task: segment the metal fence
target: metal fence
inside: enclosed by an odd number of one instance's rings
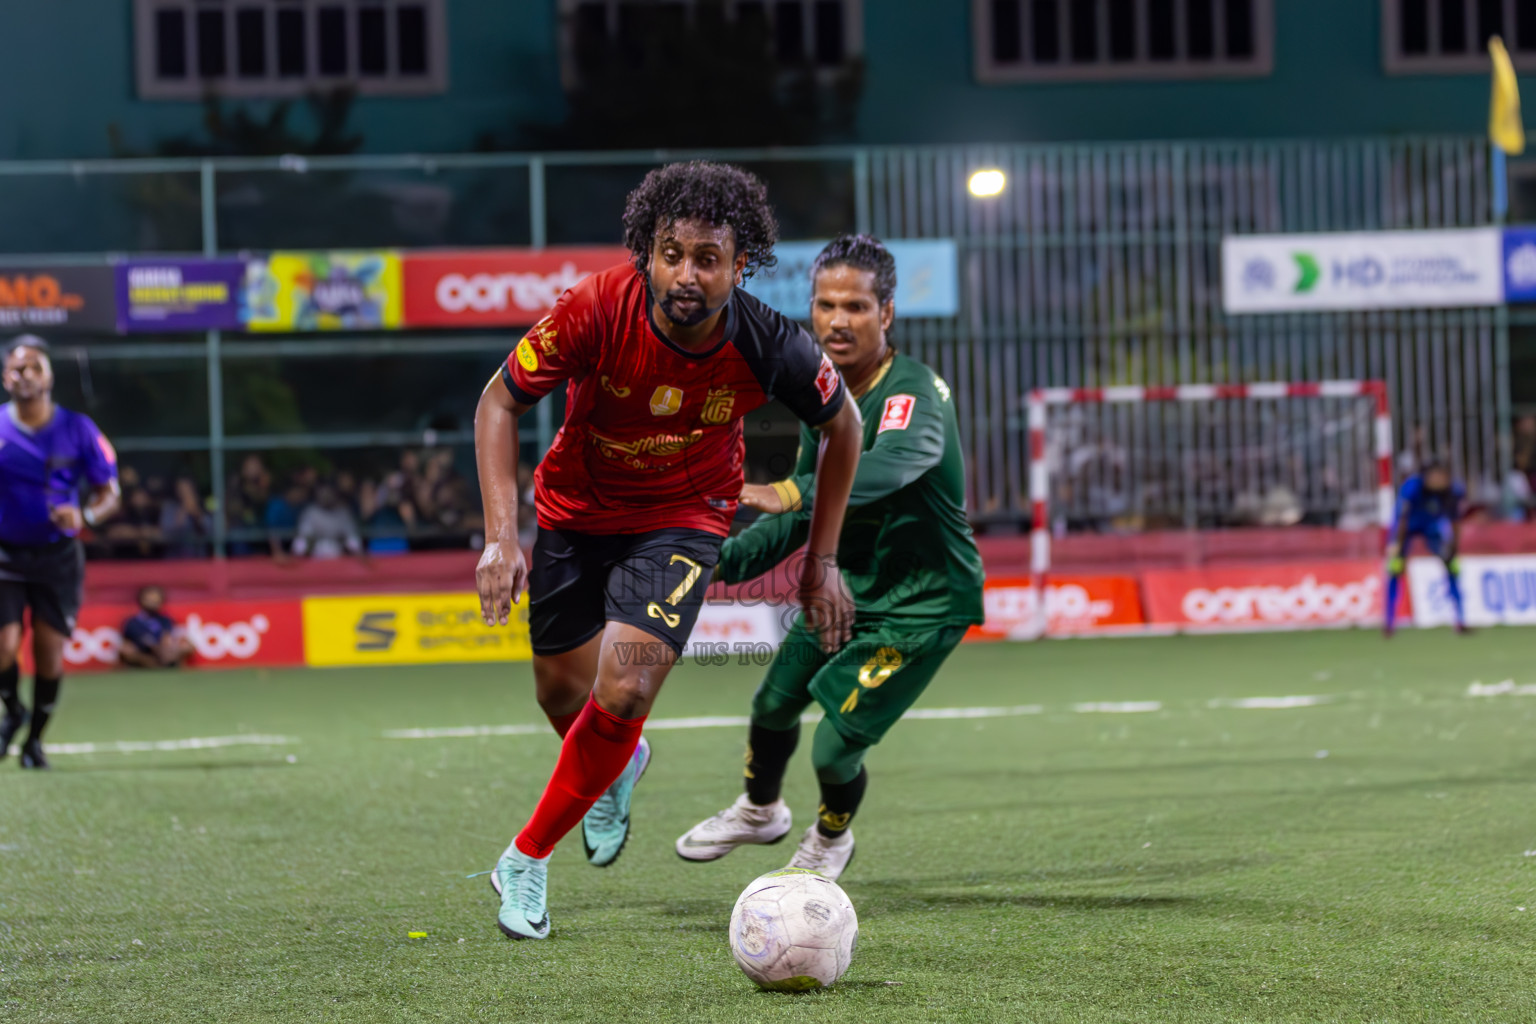
[[[1399,444],[1443,454],[1471,482],[1496,481],[1508,459],[1509,393],[1506,315],[1499,309],[1225,317],[1220,308],[1220,240],[1229,233],[1476,226],[1492,222],[1486,140],[1470,137],[1383,140],[901,148],[861,147],[686,153],[666,152],[0,163],[0,262],[107,260],[112,253],[224,253],[275,248],[572,244],[614,241],[625,195],[649,166],[694,157],[738,161],[766,179],[786,238],[818,238],[854,228],[893,238],[953,237],[961,254],[961,312],[957,318],[898,320],[893,340],[940,371],[954,387],[969,461],[973,519],[1002,526],[1027,523],[1025,395],[1031,387],[1246,382],[1269,379],[1382,378],[1389,382]],[[86,338],[64,346],[64,361],[175,368],[184,403],[102,423],[126,452],[206,451],[208,475],[220,506],[232,452],[359,448],[420,443],[429,415],[384,429],[370,417],[338,425],[302,408],[280,433],[250,422],[238,429],[224,399],[246,368],[267,360],[291,378],[325,360],[432,359],[455,353],[472,362],[498,359],[510,345],[503,334],[414,333],[348,337],[225,337],[214,331],[201,340]],[[1010,185],[1001,196],[980,201],[967,193],[966,177],[981,165],[1004,169]],[[552,436],[553,418],[546,402],[526,427],[542,446]],[[1095,434],[1132,446],[1132,425],[1105,418]],[[469,445],[466,418],[459,429],[437,430],[437,443]],[[205,429],[157,429],[176,410]],[[458,399],[472,404],[478,379]]]

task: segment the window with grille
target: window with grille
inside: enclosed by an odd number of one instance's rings
[[[986,82],[1182,78],[1267,75],[1272,68],[1273,0],[972,0],[977,78]]]
[[[1385,69],[1391,73],[1439,72],[1450,73],[1484,72],[1488,71],[1487,42],[1491,35],[1501,35],[1517,68],[1536,69],[1536,0],[1382,0],[1382,50]]]
[[[685,30],[707,19],[729,19],[760,33],[777,63],[786,68],[841,69],[862,51],[862,0],[561,0],[565,45],[563,65],[567,87],[578,81],[592,60],[606,59],[613,46],[638,63],[647,40],[659,33]]]
[[[195,99],[209,93],[237,97],[283,97],[346,84],[365,94],[432,94],[447,89],[445,0],[135,0],[138,95],[146,99]]]

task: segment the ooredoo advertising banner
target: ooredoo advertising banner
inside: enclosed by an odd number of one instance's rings
[[[368,252],[275,252],[265,259],[247,262],[244,292],[248,330],[254,331],[311,331],[395,328],[402,326],[401,263],[399,253],[391,251]]]
[[[240,329],[243,322],[241,306],[246,265],[244,260],[135,260],[115,266],[118,319],[118,329],[125,333]]]
[[[1503,235],[1497,227],[1468,229],[1229,236],[1222,243],[1224,309],[1235,314],[1291,311],[1490,306],[1504,302]]]
[[[311,666],[386,664],[426,664],[474,661],[520,661],[532,658],[527,622],[527,601],[514,605],[512,618],[508,626],[488,627],[482,621],[478,595],[471,593],[420,594],[304,598],[303,603],[304,662]]]
[[[114,272],[111,266],[58,266],[44,268],[0,267],[0,330],[67,330],[115,332],[117,328]]]
[[[1047,633],[1055,635],[1124,631],[1143,626],[1144,618],[1136,580],[1129,576],[1066,576],[1048,576],[1046,588]],[[1038,630],[1037,592],[1029,578],[990,578],[985,583],[984,596],[985,624],[971,628],[966,640],[1032,639]]]
[[[1459,558],[1460,584],[1467,624],[1476,627],[1499,625],[1536,625],[1536,555],[1483,556],[1470,555]],[[1408,561],[1408,589],[1412,597],[1413,621],[1416,627],[1454,625],[1455,617],[1444,564],[1436,557],[1417,557]]]
[[[294,666],[303,665],[302,619],[298,600],[276,601],[205,602],[177,604],[167,608],[182,634],[190,640],[195,650],[187,665],[197,667]],[[138,609],[132,605],[93,605],[83,608],[77,624],[65,646],[64,657],[68,671],[99,670],[116,667],[122,642],[121,627]]]
[[[621,247],[567,247],[538,250],[514,249],[408,253],[403,257],[404,325],[410,327],[530,326],[548,312],[562,293],[592,274],[629,261],[629,251]]]
[[[791,618],[798,612],[793,606],[768,603],[750,603],[730,601],[709,601],[703,605],[687,645],[681,656],[715,664],[736,663],[766,664],[784,638],[786,617]]]
[[[1149,625],[1168,626],[1198,630],[1288,628],[1379,624],[1384,616],[1382,565],[1374,561],[1340,561],[1190,570],[1148,570],[1141,575]]]

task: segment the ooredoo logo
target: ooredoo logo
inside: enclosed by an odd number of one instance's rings
[[[78,667],[95,662],[106,665],[113,665],[117,663],[122,640],[119,631],[110,627],[100,627],[89,630],[77,626],[65,644],[63,655],[66,663]]]
[[[1243,587],[1195,588],[1185,594],[1181,603],[1182,612],[1189,621],[1200,624],[1229,624],[1259,621],[1268,623],[1343,622],[1364,619],[1379,612],[1380,581],[1371,576],[1344,583],[1320,583],[1310,573],[1294,586],[1256,585]]]
[[[511,304],[522,310],[541,313],[553,306],[561,295],[587,277],[588,273],[580,271],[573,262],[566,261],[554,273],[544,274],[535,272],[477,273],[467,276],[460,273],[448,273],[438,281],[434,293],[439,308],[450,313],[486,313],[506,311]]]
[[[206,622],[197,614],[188,615],[185,630],[198,655],[206,660],[217,661],[227,656],[242,660],[248,660],[260,651],[262,637],[271,627],[266,615],[257,613],[247,621],[236,621],[226,626],[218,623]]]

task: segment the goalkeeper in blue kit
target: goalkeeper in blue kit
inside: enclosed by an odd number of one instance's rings
[[[1465,497],[1465,488],[1453,479],[1449,470],[1441,464],[1430,463],[1419,473],[1407,479],[1400,488],[1387,551],[1388,573],[1384,633],[1389,639],[1394,632],[1406,557],[1413,538],[1420,537],[1430,552],[1444,562],[1447,574],[1447,591],[1453,605],[1457,632],[1467,633],[1457,557]]]

